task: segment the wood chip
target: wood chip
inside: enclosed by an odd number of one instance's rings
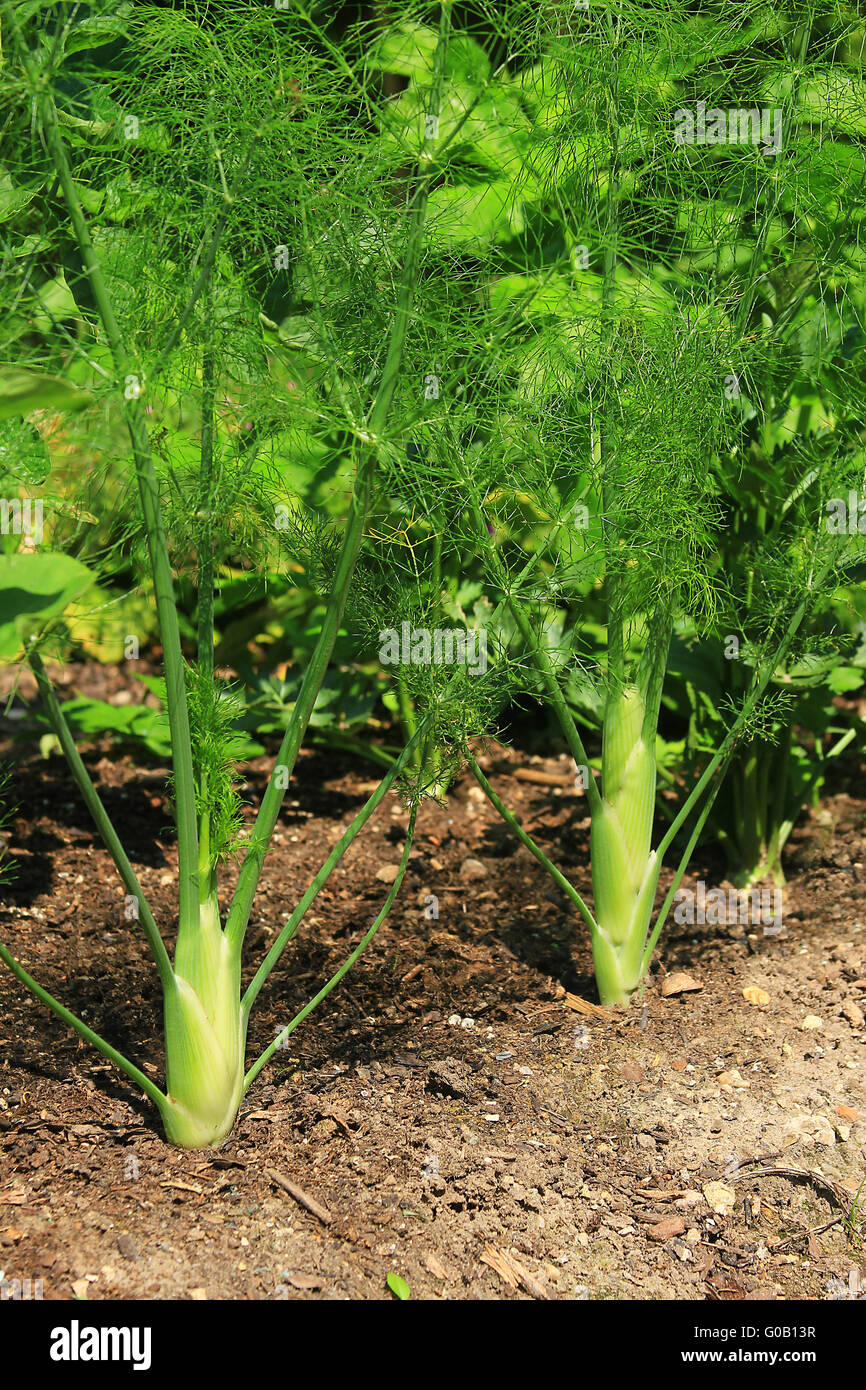
[[[424,1263],[429,1273],[438,1280],[445,1282],[448,1278],[446,1271],[436,1255],[431,1252],[427,1252],[424,1257]]]
[[[275,1170],[268,1168],[265,1173],[273,1183],[289,1195],[302,1207],[326,1225],[330,1225],[334,1219],[329,1210],[295,1184]]]
[[[703,984],[681,971],[675,971],[666,977],[661,986],[661,993],[663,997],[675,996],[682,993],[699,991],[703,989]]]
[[[556,774],[547,773],[541,770],[530,768],[515,768],[512,774],[515,779],[540,786],[559,787],[571,786],[571,778]]]
[[[610,1019],[614,1016],[612,1011],[601,1006],[584,1000],[576,995],[566,992],[563,1002],[566,1006],[584,1015],[606,1019]]]
[[[164,1188],[174,1189],[193,1193],[200,1196],[203,1195],[203,1189],[199,1186],[174,1179],[170,1179],[162,1182],[160,1186]]]
[[[547,1293],[513,1254],[508,1254],[489,1244],[482,1253],[481,1260],[495,1270],[508,1286],[515,1289],[521,1287],[533,1297],[543,1300],[547,1299]]]
[[[685,1232],[686,1226],[681,1216],[671,1216],[647,1227],[646,1233],[649,1239],[659,1243],[663,1243]]]
[[[854,1108],[840,1104],[836,1106],[835,1111],[837,1117],[854,1122],[860,1118],[860,1112]]]
[[[20,1189],[15,1189],[5,1192],[0,1192],[0,1205],[26,1205],[26,1193]]]
[[[627,1061],[620,1065],[619,1070],[619,1074],[626,1080],[641,1083],[646,1081],[646,1073],[639,1063],[632,1061]]]

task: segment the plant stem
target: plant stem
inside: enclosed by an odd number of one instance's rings
[[[111,821],[87,771],[61,709],[39,653],[34,647],[28,653],[28,661],[34,673],[50,723],[59,742],[80,793],[111,855],[129,895],[136,900],[139,920],[155,958],[161,981],[164,987],[172,978],[171,963],[148,902]]]
[[[598,931],[598,925],[589,908],[574,887],[530,836],[494,790],[474,758],[470,756],[468,760],[469,766],[491,803],[506,823],[537,860],[544,867],[560,888],[574,903],[592,933]]]
[[[254,1001],[312,903],[344,854],[404,769],[412,760],[418,745],[425,735],[429,720],[425,721],[408,742],[398,758],[334,847],[314,878],[265,958],[247,989],[242,1000],[243,1017],[248,1017]]]
[[[149,1078],[105,1040],[37,983],[0,942],[0,957],[20,982],[26,986],[30,992],[84,1039],[95,1047],[126,1074],[162,1112],[167,1098]]]
[[[255,822],[230,909],[226,931],[234,947],[242,943],[263,863],[289,780],[331,656],[340,625],[363,536],[371,500],[376,461],[376,451],[389,414],[403,358],[406,336],[411,316],[420,258],[432,168],[418,174],[410,203],[410,220],[400,288],[384,366],[366,429],[368,442],[358,462],[349,514],[328,605],[318,639]],[[439,109],[450,23],[450,4],[443,4],[433,72],[432,97],[433,109]],[[275,774],[278,766],[284,770],[281,788]]]
[[[59,128],[54,99],[25,44],[10,0],[2,0],[2,7],[30,85],[46,145],[58,177],[67,210],[119,380],[124,385],[123,408],[131,444],[144,517],[165,666],[166,694],[173,760],[179,864],[179,907],[182,920],[196,921],[198,910],[197,871],[197,834],[192,759],[185,685],[171,565],[162,519],[158,485],[150,448],[139,377],[129,370],[133,364],[121,335],[98,257],[95,252]]]
[[[330,979],[322,988],[298,1013],[249,1069],[244,1079],[244,1092],[276,1050],[308,1015],[333,989],[357,960],[372,940],[387,916],[400,888],[407,868],[414,837],[414,831],[417,808],[413,807],[410,814],[406,840],[397,876],[378,915],[355,949],[349,955]]]

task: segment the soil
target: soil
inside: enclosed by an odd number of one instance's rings
[[[791,837],[783,927],[669,924],[644,997],[618,1013],[597,1008],[586,932],[538,864],[512,837],[470,777],[460,780],[444,804],[423,807],[408,875],[389,919],[358,964],[252,1085],[231,1138],[218,1150],[180,1152],[164,1144],[155,1112],[124,1077],[37,1004],[4,968],[0,1025],[0,1268],[5,1279],[40,1280],[44,1299],[383,1299],[396,1273],[418,1299],[843,1299],[866,1293],[866,1167],[864,845],[863,769],[851,762]],[[18,875],[4,890],[1,938],[46,987],[158,1080],[162,1077],[160,992],[143,937],[124,916],[124,891],[77,795],[65,763],[30,740],[15,743],[12,801],[20,810],[8,842]],[[251,1060],[339,964],[375,915],[404,841],[408,813],[392,796],[331,878],[259,999],[249,1034]],[[373,768],[333,751],[301,755],[255,904],[246,950],[249,976],[332,844],[372,790]],[[88,746],[84,757],[170,942],[176,913],[176,863],[165,798],[165,770],[107,742]],[[492,783],[585,896],[590,894],[587,810],[564,757],[540,758],[492,744],[485,759]],[[134,687],[123,669],[65,667],[65,690],[124,701]],[[700,852],[685,883],[726,886],[722,861]],[[264,757],[247,768],[249,798],[256,804],[271,764]],[[26,729],[30,712],[17,700],[2,732]],[[700,988],[667,994],[682,971]]]

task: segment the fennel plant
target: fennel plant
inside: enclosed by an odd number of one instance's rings
[[[725,564],[727,519],[718,477],[739,472],[757,426],[769,440],[777,401],[754,390],[783,348],[788,324],[825,339],[826,299],[838,292],[836,210],[820,216],[830,187],[846,207],[859,207],[846,141],[860,130],[835,61],[852,66],[856,24],[817,6],[727,8],[620,4],[601,7],[503,8],[499,30],[509,41],[509,66],[484,82],[484,97],[513,113],[518,139],[499,142],[500,196],[456,226],[453,205],[427,232],[434,246],[473,259],[484,285],[471,312],[462,353],[453,353],[438,407],[418,423],[417,440],[425,452],[427,506],[433,484],[454,547],[472,546],[483,566],[489,604],[504,602],[512,625],[503,649],[526,660],[523,688],[552,712],[575,763],[590,810],[593,909],[524,832],[470,755],[469,764],[492,803],[569,896],[590,929],[598,990],[604,1004],[626,1003],[643,979],[672,901],[735,752],[763,738],[782,707],[766,697],[772,678],[809,656],[802,626],[859,558],[857,539],[828,534],[824,510],[862,471],[857,363],[843,364],[846,428],[806,432],[798,442],[795,484],[803,501],[765,541],[754,601],[737,609],[737,575]],[[735,609],[743,656],[739,688],[694,781],[686,777],[680,805],[660,840],[654,838],[659,717],[673,629],[690,621],[699,632],[723,631]],[[585,690],[602,723],[601,774],[597,781],[565,687]],[[603,659],[593,663],[582,631],[581,596],[598,583],[604,631]],[[707,107],[746,112],[715,141],[687,137]],[[654,913],[663,860],[682,830],[684,840],[661,908]],[[834,138],[817,140],[813,124],[820,91],[828,96]],[[786,223],[798,259],[787,265],[777,253],[780,218]],[[844,313],[862,322],[862,291],[853,275]],[[568,601],[577,614],[568,632],[551,616]],[[489,147],[467,137],[467,158],[490,158]],[[433,344],[448,342],[432,311],[426,318]]]
[[[32,994],[125,1072],[159,1109],[168,1141],[186,1147],[218,1144],[232,1129],[244,1092],[279,1045],[339,981],[379,929],[399,890],[413,842],[414,808],[398,874],[375,918],[343,965],[250,1066],[245,1057],[251,1007],[331,872],[410,761],[428,729],[421,724],[320,868],[244,990],[241,978],[245,935],[263,863],[344,615],[376,488],[377,464],[386,445],[420,271],[423,225],[435,163],[366,142],[357,158],[358,133],[382,96],[359,62],[360,39],[333,39],[299,0],[280,13],[245,3],[230,7],[216,29],[207,24],[207,6],[172,15],[156,9],[50,14],[4,1],[2,91],[9,176],[23,190],[38,180],[45,230],[62,240],[70,302],[42,339],[27,338],[22,415],[52,401],[66,379],[124,426],[139,517],[122,540],[125,565],[140,557],[154,598],[163,657],[178,860],[178,924],[172,959],[133,866],[84,765],[46,669],[52,622],[30,631],[26,650],[53,732],[119,874],[153,954],[163,993],[166,1073],[164,1089],[38,984],[4,944],[0,957]],[[325,384],[330,449],[340,482],[332,507],[321,552],[328,602],[254,825],[244,834],[235,768],[237,699],[214,669],[214,591],[227,564],[252,546],[252,558],[272,553],[276,508],[292,519],[303,514],[303,498],[286,496],[280,479],[256,464],[263,445],[303,426],[306,401],[286,373]],[[261,313],[262,278],[274,304],[294,295],[309,305],[328,334],[321,351]],[[193,658],[183,655],[177,605],[177,574],[192,565],[198,601]],[[451,5],[440,4],[427,101],[436,111],[446,70]],[[219,905],[220,865],[233,854],[243,858],[225,921]],[[122,46],[110,69],[93,65],[93,50],[115,40]],[[379,327],[364,323],[361,298],[374,288]],[[292,284],[268,284],[268,269],[286,264]],[[42,246],[37,237],[22,274],[33,276]],[[251,441],[239,429],[248,411],[259,417]],[[193,402],[197,424],[180,428]]]

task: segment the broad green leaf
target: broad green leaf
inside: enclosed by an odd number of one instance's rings
[[[101,700],[81,697],[63,703],[60,708],[74,732],[85,737],[109,733],[139,740],[158,756],[167,756],[171,750],[168,720],[165,712],[141,705],[116,706]]]
[[[434,56],[438,39],[436,30],[420,23],[405,23],[396,26],[383,35],[367,57],[366,64],[369,69],[402,75],[422,81],[432,73]],[[454,34],[449,41],[446,62],[446,77],[472,77],[481,82],[490,75],[490,59],[482,48],[467,35]]]
[[[64,45],[64,56],[83,50],[96,48],[112,42],[124,36],[132,6],[127,3],[121,3],[112,12],[99,15],[92,15],[76,23],[67,36]]]
[[[394,1272],[390,1272],[387,1276],[387,1286],[397,1299],[401,1301],[408,1301],[411,1297],[411,1292],[408,1283],[400,1276]]]
[[[80,311],[70,288],[62,272],[38,288],[35,296],[38,307],[32,315],[33,325],[38,331],[46,334],[51,332],[55,323],[61,322],[65,319],[78,317]]]
[[[799,89],[796,109],[798,117],[802,120],[841,131],[850,135],[866,135],[866,84],[855,79],[850,75],[835,68],[820,72],[804,82]]]
[[[16,246],[10,247],[9,253],[15,260],[37,255],[41,252],[49,249],[52,243],[49,237],[37,234],[31,234]]]
[[[470,187],[449,186],[436,190],[430,197],[428,203],[428,219],[431,238],[434,242],[455,245],[471,242],[487,243],[506,240],[524,231],[523,203],[516,198],[513,183],[506,178]]]
[[[0,366],[0,419],[18,415],[25,415],[37,409],[55,409],[72,410],[79,409],[89,404],[92,398],[90,394],[63,378],[13,366]]]
[[[833,693],[837,695],[846,694],[858,689],[863,685],[864,675],[863,670],[855,667],[847,666],[841,666],[831,670],[826,679],[826,684]]]
[[[0,178],[0,222],[6,221],[13,217],[30,203],[43,186],[42,182],[24,187],[14,185],[11,177],[7,174],[2,174]]]
[[[84,564],[65,554],[49,553],[22,553],[0,556],[0,660],[9,662],[19,658],[26,640],[48,620],[61,614],[65,608],[95,583],[94,577]]]

